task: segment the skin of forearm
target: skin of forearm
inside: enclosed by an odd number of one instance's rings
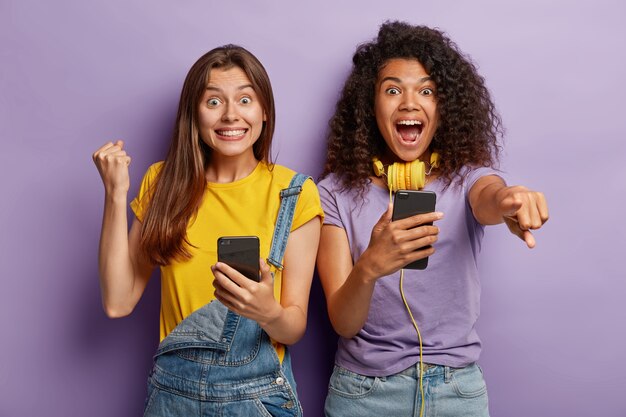
[[[368,273],[368,270],[359,260],[353,268],[345,282],[328,300],[328,310],[330,319],[334,329],[339,335],[345,338],[352,338],[361,330],[367,320],[371,298],[374,290],[376,280],[370,277],[371,273]]]
[[[126,209],[127,198],[125,194],[106,194],[105,199],[105,205],[99,251],[99,271],[103,305],[105,311],[109,317],[119,317],[129,314],[132,310],[133,306],[130,301],[134,283],[133,268],[129,253],[128,236],[128,227]]]
[[[284,307],[277,303],[277,314],[269,319],[258,322],[262,329],[274,340],[285,345],[291,345],[299,341],[304,335],[306,328],[306,313],[300,307],[295,305]]]
[[[480,224],[485,225],[495,225],[503,222],[503,217],[498,204],[497,193],[507,187],[500,179],[487,185],[479,191],[475,202],[472,206],[473,214]]]

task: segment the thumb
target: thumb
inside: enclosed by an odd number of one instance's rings
[[[500,206],[502,215],[506,217],[510,217],[514,216],[517,212],[523,205],[522,201],[518,200],[513,197],[506,197],[501,201]]]
[[[393,204],[389,203],[387,210],[383,213],[377,222],[374,226],[371,233],[375,234],[382,231],[391,221],[393,209]]]
[[[379,225],[384,226],[390,222],[391,222],[393,210],[393,203],[389,203],[389,204],[386,211],[382,214],[377,223],[377,225]]]
[[[259,259],[259,264],[261,273],[261,277],[260,282],[263,283],[268,283],[272,285],[273,283],[274,277],[272,273],[271,274],[270,266],[266,263],[264,259],[260,258]]]
[[[124,146],[124,141],[122,140],[117,140],[115,144],[115,145],[120,147],[122,150]]]

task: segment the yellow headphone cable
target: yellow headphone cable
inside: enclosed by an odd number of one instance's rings
[[[400,269],[400,282],[399,286],[400,292],[404,305],[406,309],[409,314],[411,321],[416,331],[418,339],[419,349],[419,380],[420,402],[420,410],[419,417],[423,417],[424,410],[425,406],[425,402],[423,380],[424,369],[423,358],[423,345],[422,340],[421,333],[412,313],[412,311],[406,299],[403,288],[404,274],[404,269]],[[389,190],[389,195],[390,203],[393,201],[392,196],[393,196],[391,188]]]

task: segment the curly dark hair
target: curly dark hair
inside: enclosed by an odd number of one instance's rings
[[[402,22],[384,22],[380,28],[377,39],[358,46],[353,58],[353,69],[345,84],[334,114],[330,121],[327,156],[322,178],[333,172],[340,177],[344,189],[355,188],[363,195],[372,174],[372,158],[384,153],[386,144],[377,126],[374,107],[375,99],[375,88],[379,72],[390,59],[415,59],[420,62],[435,83],[439,116],[439,125],[429,148],[437,151],[441,158],[438,175],[445,180],[448,187],[456,179],[462,182],[459,172],[463,166],[496,166],[501,149],[499,139],[503,134],[502,124],[483,77],[478,74],[475,66],[442,31],[424,26],[415,26]]]

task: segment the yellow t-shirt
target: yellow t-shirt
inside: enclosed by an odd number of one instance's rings
[[[260,237],[260,255],[264,260],[268,258],[276,219],[280,205],[280,191],[288,186],[295,172],[283,166],[275,165],[271,171],[265,162],[260,162],[249,176],[231,183],[207,183],[206,191],[196,216],[191,219],[187,229],[187,238],[193,246],[188,248],[193,257],[185,262],[173,261],[168,265],[161,267],[161,294],[160,337],[161,341],[186,317],[214,299],[213,274],[209,268],[217,262],[217,239],[222,236],[252,235]],[[317,188],[312,180],[306,180],[296,206],[291,230],[293,231],[317,216],[324,217]],[[150,166],[143,179],[138,195],[131,203],[131,207],[138,219],[142,221],[150,199],[149,190],[164,162],[159,162]],[[276,300],[280,301],[282,271],[275,271],[274,291]],[[284,347],[274,343],[281,362],[284,355]]]

